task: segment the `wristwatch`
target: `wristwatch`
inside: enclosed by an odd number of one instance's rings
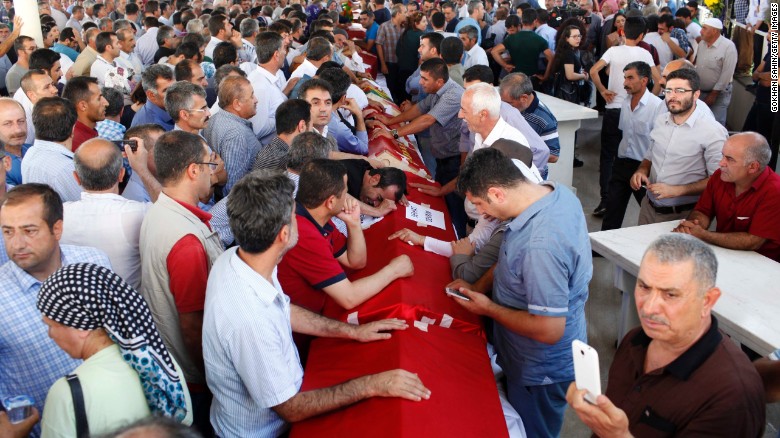
[[[391,131],[393,138],[397,140],[399,137],[397,129],[392,129]]]

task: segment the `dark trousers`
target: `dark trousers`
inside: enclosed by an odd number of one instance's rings
[[[763,45],[765,41],[765,37],[758,34],[753,34],[753,69],[757,69],[763,59],[762,53]],[[768,29],[767,23],[762,23],[758,30],[766,32]]]
[[[606,201],[609,189],[609,184],[611,177],[613,160],[616,158],[619,145],[622,139],[622,131],[619,129],[620,109],[605,109],[601,134],[601,140],[600,163],[599,168],[600,176],[599,180],[600,186],[600,197],[602,201]]]
[[[209,438],[214,436],[214,432],[210,422],[210,409],[213,396],[210,391],[206,390],[205,392],[197,391],[190,391],[193,408],[193,420],[192,427],[198,430],[204,438]]]
[[[458,238],[462,238],[466,236],[466,229],[467,217],[464,206],[464,198],[455,192],[445,195],[445,201],[450,214],[453,225],[458,236]],[[436,170],[435,181],[439,183],[443,186],[454,179],[457,178],[460,170],[460,155],[455,156],[442,159],[436,159]]]
[[[776,132],[780,127],[776,127],[779,113],[771,113],[771,104],[755,101],[747,117],[743,126],[743,131],[754,131],[764,136],[770,144],[771,156],[769,167],[774,170],[777,163],[778,153],[778,140],[780,140],[780,132]]]
[[[387,62],[388,73],[386,76],[386,80],[388,88],[392,96],[393,100],[396,104],[400,104],[403,100],[403,97],[405,93],[404,84],[400,84],[399,88],[400,78],[400,74],[399,67],[398,63],[393,63]]]
[[[628,203],[632,194],[639,204],[645,195],[645,189],[641,187],[639,191],[634,191],[630,186],[630,179],[640,165],[640,161],[627,158],[616,158],[613,164],[607,199],[606,212],[602,222],[602,231],[621,228]]]

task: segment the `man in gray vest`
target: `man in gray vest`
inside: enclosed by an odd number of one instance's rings
[[[211,177],[217,165],[202,137],[183,131],[173,131],[162,135],[157,141],[154,151],[154,160],[162,191],[154,204],[149,210],[141,226],[140,247],[142,266],[141,293],[149,305],[158,329],[167,347],[183,370],[193,401],[194,425],[209,434],[209,408],[211,396],[206,386],[201,343],[201,337],[206,286],[209,272],[213,263],[223,250],[219,236],[209,227],[210,214],[198,208],[198,202],[208,201],[211,196]]]

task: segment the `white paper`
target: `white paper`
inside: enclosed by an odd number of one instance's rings
[[[453,319],[450,315],[446,314],[444,314],[441,321],[440,326],[446,328],[450,328],[451,325],[453,321]]]
[[[347,317],[347,323],[350,324],[355,325],[359,325],[358,316],[358,312],[351,312]]]
[[[377,218],[367,215],[365,215],[361,214],[361,226],[363,230],[367,229],[377,222],[381,221],[384,217],[377,217]]]
[[[445,230],[446,226],[443,212],[437,211],[409,201],[409,204],[406,208],[406,218],[415,222],[416,223],[421,223],[439,228]]]
[[[428,330],[428,324],[424,323],[420,321],[414,321],[414,327],[418,328],[419,330],[427,332]]]
[[[421,321],[422,323],[435,325],[436,321],[436,319],[431,318],[424,316],[422,316]]]

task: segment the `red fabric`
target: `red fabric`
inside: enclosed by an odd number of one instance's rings
[[[488,358],[484,339],[457,331],[429,325],[426,333],[412,326],[404,331],[396,331],[390,340],[366,343],[337,339],[317,339],[312,343],[309,364],[305,370],[302,391],[326,387],[365,375],[400,368],[417,374],[425,386],[432,391],[430,399],[417,402],[396,398],[372,398],[343,409],[294,424],[290,433],[290,438],[309,437],[487,437],[496,438],[509,436]]]
[[[343,268],[336,258],[346,250],[346,238],[329,222],[325,229],[321,228],[308,215],[296,214],[298,230],[298,244],[286,253],[278,266],[278,279],[284,291],[290,298],[292,303],[306,308],[316,313],[321,313],[327,296],[321,289],[347,279]]]
[[[367,72],[376,80],[377,76],[379,72],[378,65],[378,60],[377,56],[369,52],[365,51],[361,51],[359,54],[363,60],[364,64],[368,64]]]
[[[421,170],[428,174],[429,173],[424,163],[412,145],[408,147],[398,142],[383,136],[379,136],[369,142],[369,156],[379,156],[384,153],[388,153],[392,155],[394,159],[404,162],[411,168],[402,170],[413,170],[415,173]]]
[[[353,39],[357,39],[361,40],[365,39],[366,34],[365,30],[352,28],[351,27],[347,29],[348,38]]]
[[[780,262],[780,229],[777,218],[780,217],[780,177],[767,166],[763,172],[747,191],[737,196],[735,184],[730,182],[723,182],[720,168],[710,177],[706,188],[696,205],[695,209],[709,217],[717,218],[716,232],[744,232],[767,239],[764,244],[757,252],[776,261]]]
[[[169,275],[169,286],[179,313],[188,313],[204,310],[206,288],[209,270],[207,254],[200,240],[194,234],[188,234],[181,238],[171,249],[166,259],[166,264]],[[181,205],[197,217],[210,228],[209,221],[212,215],[192,205],[176,200]]]
[[[90,139],[98,137],[98,132],[94,129],[87,126],[80,121],[78,119],[75,124],[73,129],[72,150],[74,153],[80,145]]]

